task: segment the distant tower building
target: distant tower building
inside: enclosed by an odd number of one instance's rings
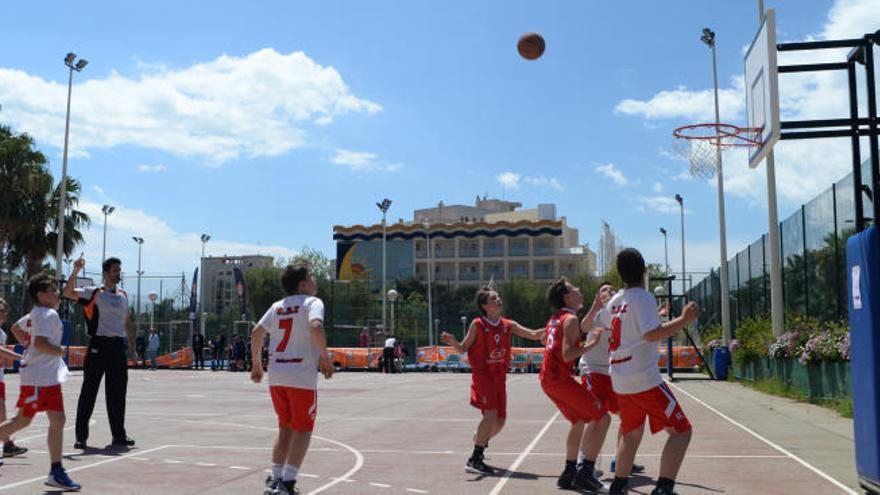
[[[601,235],[599,243],[599,275],[608,273],[612,270],[616,262],[616,256],[621,251],[622,247],[615,235],[609,224],[603,220],[602,225]]]

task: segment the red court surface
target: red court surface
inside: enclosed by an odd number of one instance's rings
[[[320,382],[317,423],[311,449],[301,470],[299,485],[302,493],[377,494],[455,493],[460,494],[529,494],[558,492],[554,483],[563,465],[563,445],[568,426],[541,391],[534,373],[508,376],[509,417],[505,428],[487,449],[487,463],[502,469],[496,476],[477,476],[464,471],[479,413],[468,404],[470,375],[450,373],[416,373],[396,375],[341,373]],[[266,384],[254,385],[246,373],[136,370],[130,373],[127,427],[138,446],[128,451],[106,449],[110,436],[101,393],[88,440],[95,448],[84,453],[73,450],[73,423],[81,376],[78,371],[64,387],[68,421],[65,433],[65,466],[73,479],[83,485],[83,494],[260,494],[266,474],[276,424]],[[747,419],[726,419],[696,400],[716,387],[734,387],[738,385],[685,380],[672,386],[696,432],[675,490],[680,494],[744,494],[853,493],[854,479],[829,474],[781,446],[746,431]],[[33,450],[21,457],[7,459],[0,471],[0,493],[43,493],[48,461],[45,444],[45,417],[39,415],[31,427],[17,435],[17,442]],[[649,493],[656,477],[664,434],[645,436],[638,458],[648,471],[632,480],[633,493]],[[617,426],[615,418],[598,464],[607,471]],[[9,409],[19,393],[17,375],[8,375]]]

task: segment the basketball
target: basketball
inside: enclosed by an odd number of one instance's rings
[[[545,49],[545,42],[543,38],[539,33],[529,32],[522,35],[518,40],[517,47],[519,54],[524,58],[528,60],[534,60],[540,57],[543,53]]]

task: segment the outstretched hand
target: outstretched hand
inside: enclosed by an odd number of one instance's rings
[[[84,253],[80,253],[82,254],[74,261],[73,266],[73,267],[75,271],[79,271],[84,268],[85,264],[84,256],[83,258]]]
[[[682,316],[684,320],[688,323],[695,321],[701,314],[701,310],[695,302],[690,302],[684,307]]]
[[[457,340],[453,335],[449,333],[444,331],[443,333],[442,331],[440,338],[441,342],[442,342],[447,345],[454,346],[458,343]]]

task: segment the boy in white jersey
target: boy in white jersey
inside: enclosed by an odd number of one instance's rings
[[[610,490],[611,495],[625,494],[631,469],[643,432],[646,416],[653,435],[664,429],[669,434],[661,456],[658,483],[650,495],[674,495],[673,488],[692,434],[692,426],[672,393],[663,382],[659,372],[657,342],[672,336],[697,318],[701,310],[693,303],[688,303],[684,308],[681,316],[665,323],[661,322],[657,312],[657,304],[653,294],[644,289],[646,266],[642,256],[636,249],[626,248],[617,255],[617,269],[625,285],[624,289],[613,296],[607,305],[611,317],[610,360],[610,375],[620,410],[622,436],[618,444],[615,478]]]
[[[63,334],[63,325],[56,311],[60,301],[57,283],[47,274],[43,273],[34,276],[28,282],[28,293],[36,304],[30,313],[16,323],[19,328],[28,334],[24,343],[26,348],[21,362],[19,410],[16,416],[0,424],[0,438],[4,438],[28,426],[37,412],[46,411],[49,422],[47,439],[51,468],[45,484],[67,490],[78,490],[82,487],[70,479],[62,466],[62,446],[65,418],[61,383],[67,380],[69,374],[62,357],[65,353],[60,345]]]
[[[0,359],[0,423],[7,421],[6,412],[6,389],[4,376],[5,370],[5,363]],[[16,361],[21,359],[21,355],[8,350],[5,346],[7,342],[7,335],[0,327],[0,357],[4,358],[7,360]],[[28,449],[14,444],[11,439],[5,438],[3,446],[3,456],[10,457],[25,453]],[[9,306],[4,299],[0,298],[0,325],[6,322]],[[1,465],[3,460],[0,460]]]
[[[280,281],[286,297],[271,305],[251,333],[253,366],[250,377],[256,384],[262,380],[261,352],[264,336],[269,333],[269,382],[272,401],[278,418],[279,432],[272,452],[272,474],[267,478],[264,495],[290,495],[299,493],[295,486],[297,474],[307,451],[316,415],[317,397],[317,369],[328,379],[332,376],[334,369],[329,359],[323,327],[324,311],[323,302],[315,296],[318,287],[306,264],[296,264],[285,268]]]

